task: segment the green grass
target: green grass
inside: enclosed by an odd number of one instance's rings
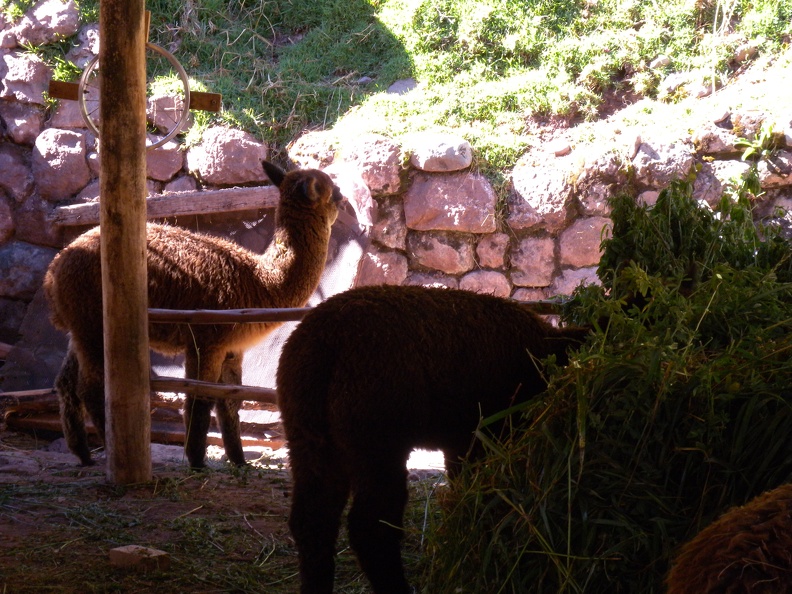
[[[222,93],[225,102],[222,114],[201,114],[186,141],[195,143],[204,127],[218,121],[248,130],[280,150],[307,129],[334,128],[341,134],[380,132],[394,137],[425,128],[453,129],[467,138],[477,151],[479,168],[492,175],[509,168],[536,140],[526,129],[526,120],[536,114],[585,119],[597,118],[606,96],[630,93],[650,97],[664,96],[659,84],[668,73],[703,69],[713,78],[728,79],[735,66],[728,60],[741,40],[757,41],[762,53],[778,53],[790,31],[792,0],[651,1],[641,0],[560,1],[482,0],[320,0],[308,3],[291,0],[150,0],[145,7],[152,12],[151,41],[171,49],[190,75],[194,89]],[[397,79],[414,76],[420,88],[401,97],[383,93]],[[0,0],[0,11],[18,18],[31,3],[25,0]],[[79,5],[86,21],[97,20],[97,0],[83,0]],[[670,66],[651,70],[649,63],[663,53],[671,58]]]

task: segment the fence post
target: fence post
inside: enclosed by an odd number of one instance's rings
[[[129,484],[151,480],[149,389],[150,364],[148,346],[147,303],[145,183],[146,176],[145,135],[146,90],[145,49],[146,35],[143,0],[100,0],[100,100],[101,208],[100,212],[104,333],[107,479],[114,484]]]

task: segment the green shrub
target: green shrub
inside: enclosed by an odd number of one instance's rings
[[[480,431],[488,455],[468,466],[443,507],[443,515],[431,535],[426,564],[426,592],[664,593],[663,579],[676,548],[728,508],[792,478],[792,393],[789,386],[792,343],[792,285],[778,281],[777,272],[787,267],[788,253],[769,230],[755,230],[746,201],[724,202],[719,215],[699,206],[691,199],[690,184],[681,181],[662,194],[654,208],[638,207],[624,199],[615,202],[613,236],[604,242],[605,253],[600,271],[604,285],[578,290],[565,316],[570,320],[595,322],[596,330],[566,369],[550,368],[551,385],[545,396],[525,405],[513,420],[515,428],[499,441]]]

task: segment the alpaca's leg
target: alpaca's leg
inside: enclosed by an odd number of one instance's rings
[[[211,420],[212,401],[198,398],[187,394],[185,398],[184,417],[186,435],[185,444],[185,451],[190,467],[198,469],[205,467],[205,461],[207,438]],[[203,381],[218,382],[225,353],[218,354],[207,349],[199,350],[188,348],[185,353],[185,376],[190,379],[199,379]]]
[[[78,396],[84,404],[85,408],[93,423],[101,442],[105,445],[106,441],[105,421],[106,423],[105,408],[104,379],[102,369],[96,370],[87,369],[84,365],[80,370],[78,386]]]
[[[239,411],[242,401],[227,399],[218,399],[215,408],[226,454],[229,461],[238,466],[242,466],[246,464],[241,438]],[[242,372],[243,352],[229,352],[223,362],[219,380],[223,384],[242,385]]]
[[[375,594],[407,594],[410,589],[405,577],[401,557],[401,544],[404,509],[408,498],[405,456],[386,461],[380,460],[366,462],[365,469],[356,471],[357,484],[353,488],[354,492],[353,501],[348,517],[348,524],[350,543],[358,558],[361,567],[370,581]]]
[[[338,535],[341,517],[349,495],[349,484],[336,464],[326,452],[317,454],[311,451],[301,453],[299,446],[290,442],[290,456],[293,479],[292,503],[289,525],[298,553],[301,585],[300,594],[332,594],[335,568],[335,546]],[[305,462],[310,462],[310,468]]]
[[[55,386],[59,397],[59,405],[62,427],[67,444],[71,452],[75,454],[80,460],[82,466],[95,464],[91,457],[85,425],[83,404],[78,395],[79,371],[78,359],[70,346],[55,382]]]

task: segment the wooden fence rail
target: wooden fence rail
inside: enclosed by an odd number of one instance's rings
[[[149,308],[149,323],[221,324],[299,321],[313,308],[306,308],[270,308],[223,310],[177,310]],[[192,394],[204,397],[254,401],[274,404],[278,400],[274,389],[253,386],[220,384],[190,379],[158,376],[151,379],[151,390],[156,391]]]
[[[148,308],[148,318],[151,323],[221,324],[300,321],[312,310],[311,306],[302,308],[257,308],[230,310],[179,310]],[[220,398],[251,401],[272,404],[277,402],[275,389],[254,386],[221,384],[189,379],[163,376],[151,376],[150,383],[152,391],[190,394],[210,398]],[[550,315],[559,313],[561,302],[556,300],[546,300],[527,303],[533,310],[542,315]],[[17,397],[25,401],[54,393],[52,388],[47,389],[0,393],[6,400]]]
[[[272,322],[299,321],[313,308],[271,308],[224,310],[178,310],[149,308],[149,323],[155,323],[222,324]]]

